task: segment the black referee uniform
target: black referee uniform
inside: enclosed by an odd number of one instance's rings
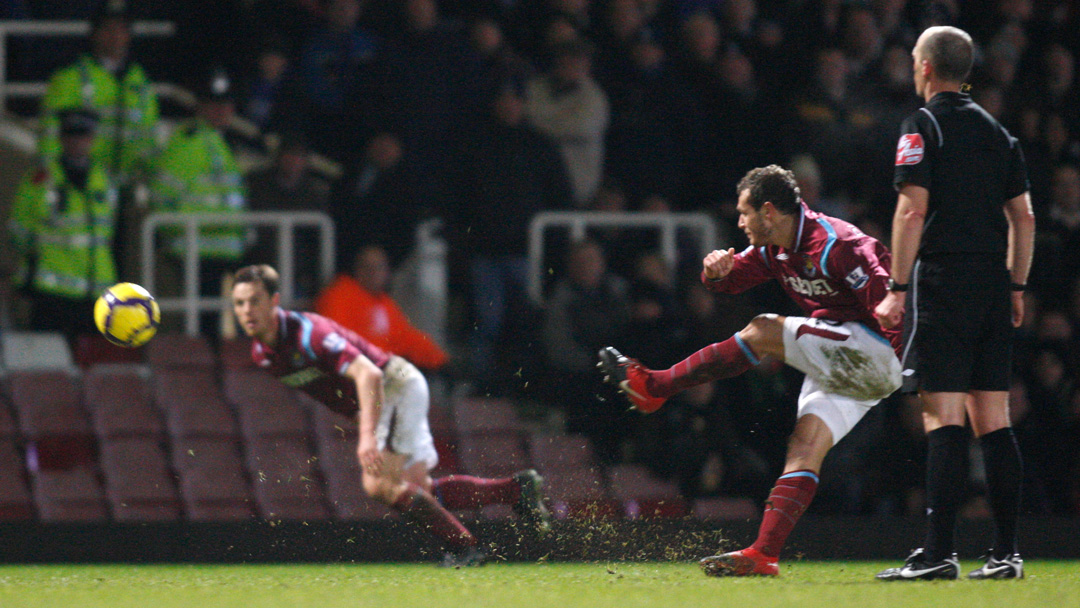
[[[1005,203],[1029,190],[1024,157],[1016,139],[965,93],[941,92],[902,123],[893,183],[898,189],[905,184],[919,185],[929,191],[928,209],[907,296],[903,360],[906,389],[933,392],[1008,391],[1012,340],[1010,276],[1006,266],[1008,223],[1003,210]]]

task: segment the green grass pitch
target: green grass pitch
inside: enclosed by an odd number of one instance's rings
[[[604,606],[623,608],[726,606],[774,606],[848,608],[943,606],[948,608],[1002,606],[1013,608],[1070,606],[1080,597],[1080,561],[1031,561],[1025,581],[969,581],[884,583],[873,580],[873,574],[891,564],[867,562],[825,562],[791,561],[781,564],[781,578],[714,579],[703,576],[694,562],[528,563],[492,563],[479,568],[444,569],[424,564],[175,565],[0,565],[0,605],[4,608],[124,608],[191,608],[238,607],[249,608],[327,608],[359,606],[445,608],[510,608]],[[978,564],[963,563],[965,573]]]

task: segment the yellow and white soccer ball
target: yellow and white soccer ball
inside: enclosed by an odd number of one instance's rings
[[[141,286],[131,283],[119,283],[105,290],[95,303],[94,314],[97,327],[107,340],[122,347],[135,348],[147,343],[156,333],[161,317],[159,305],[148,291]]]

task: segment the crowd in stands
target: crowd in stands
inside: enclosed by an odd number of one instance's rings
[[[516,393],[522,368],[533,382],[526,394],[559,408],[569,430],[591,436],[605,462],[644,462],[695,496],[735,494],[764,498],[782,460],[799,384],[791,369],[766,362],[743,376],[685,392],[652,417],[630,416],[617,396],[603,389],[592,365],[597,348],[611,344],[656,368],[734,332],[759,311],[790,311],[777,289],[761,288],[743,297],[713,296],[695,285],[697,258],[671,268],[657,253],[655,236],[636,230],[596,231],[588,241],[561,246],[539,310],[526,299],[526,226],[539,211],[703,212],[716,219],[727,246],[745,247],[745,236],[735,228],[735,183],[750,168],[775,162],[793,169],[809,206],[844,219],[887,242],[895,201],[892,178],[899,123],[922,104],[913,91],[911,50],[919,32],[929,25],[954,24],[972,33],[979,49],[969,88],[974,98],[1022,141],[1039,230],[1026,322],[1019,334],[1011,411],[1026,461],[1025,509],[1035,513],[1080,514],[1080,358],[1080,7],[1066,0],[222,0],[190,0],[165,7],[136,2],[113,22],[96,19],[91,53],[55,74],[41,109],[43,160],[61,171],[62,110],[91,103],[78,97],[89,77],[115,89],[97,128],[123,145],[98,137],[93,150],[117,187],[118,222],[127,217],[125,189],[133,179],[151,184],[150,210],[317,210],[335,218],[340,273],[336,297],[351,289],[359,302],[380,299],[383,286],[369,287],[363,273],[397,267],[413,251],[415,227],[426,217],[442,218],[449,241],[453,306],[449,369],[481,391]],[[831,455],[815,512],[916,513],[922,435],[913,401],[896,394],[873,412]],[[201,99],[196,119],[181,126],[160,150],[148,150],[147,136],[158,110],[145,86],[148,79],[190,83]],[[234,112],[282,140],[270,168],[242,177],[231,153],[241,142],[223,132]],[[243,231],[203,232],[207,291],[223,269],[267,255],[267,238],[243,248]],[[174,19],[179,31],[170,53],[148,53],[146,74],[128,53],[123,27],[129,17]],[[0,18],[90,18],[112,2],[78,2],[55,16],[52,3],[16,0]],[[308,160],[315,152],[340,164],[343,175],[331,184],[311,176]],[[13,57],[21,70],[49,64],[49,54],[24,44]],[[117,238],[119,264],[131,253],[120,228],[99,238]],[[298,259],[312,259],[312,242],[298,244]],[[300,288],[310,297],[324,287],[310,280]],[[384,322],[397,323],[396,308],[387,305]],[[967,507],[980,510],[977,488]],[[436,345],[431,366],[444,366]]]

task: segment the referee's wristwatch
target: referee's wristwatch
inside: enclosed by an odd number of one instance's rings
[[[909,284],[905,283],[904,284],[898,283],[892,278],[889,278],[887,285],[887,290],[894,292],[905,292],[909,289]]]

